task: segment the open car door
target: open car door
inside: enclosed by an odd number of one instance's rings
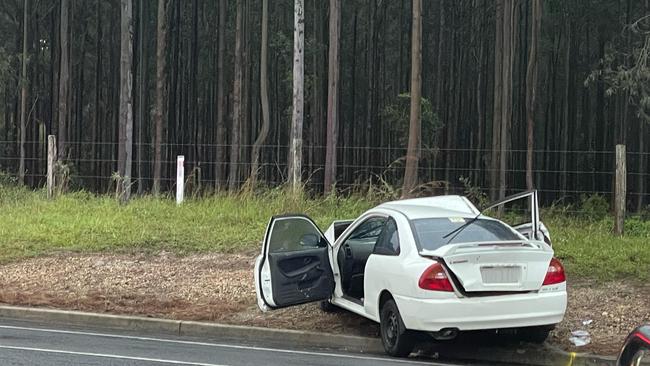
[[[255,270],[256,289],[259,307],[263,310],[282,308],[305,303],[329,299],[334,291],[334,277],[330,261],[330,245],[325,237],[316,225],[309,217],[301,215],[273,216],[268,225],[262,247],[262,252],[256,261]]]
[[[514,195],[489,205],[482,210],[482,215],[495,217],[529,239],[522,240],[503,225],[492,220],[482,220],[476,215],[476,221],[461,218],[453,221],[462,230],[465,226],[469,230],[463,233],[457,231],[456,244],[451,242],[431,251],[421,251],[421,255],[442,259],[464,292],[469,295],[479,293],[510,292],[515,293],[541,290],[553,256],[553,251],[549,245],[541,245],[538,241],[546,241],[539,217],[539,210],[536,190]]]
[[[495,216],[499,219],[507,223],[526,237],[531,240],[545,241],[547,244],[551,245],[549,232],[540,220],[538,198],[536,190],[531,190],[507,197],[489,205],[484,210],[488,216]],[[505,210],[506,206],[512,209]]]

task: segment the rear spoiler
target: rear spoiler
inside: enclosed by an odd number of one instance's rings
[[[420,256],[427,257],[437,258],[448,255],[452,255],[460,251],[472,248],[476,249],[489,248],[499,249],[500,248],[527,248],[531,250],[540,250],[538,249],[546,250],[546,248],[539,243],[525,240],[514,240],[510,241],[494,241],[474,242],[450,244],[441,247],[435,250],[428,250],[424,249],[419,252]]]

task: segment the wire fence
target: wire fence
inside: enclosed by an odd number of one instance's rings
[[[538,148],[533,151],[533,179],[540,194],[540,200],[547,205],[555,202],[574,203],[588,196],[599,194],[611,201],[615,174],[615,151],[573,150],[547,150]],[[177,155],[184,155],[187,188],[196,190],[233,185],[238,188],[249,179],[253,165],[251,155],[252,145],[240,145],[236,148],[228,144],[201,144],[165,143],[161,146],[162,173],[160,178],[162,189],[171,191],[175,187]],[[488,149],[458,148],[425,148],[421,150],[418,172],[423,189],[432,194],[451,193],[483,192],[489,195],[497,191],[500,168],[490,164],[495,152]],[[401,186],[406,152],[405,147],[385,146],[341,146],[336,148],[337,160],[336,188],[341,192],[364,191],[371,186],[394,190]],[[117,170],[118,143],[114,142],[69,141],[64,144],[63,153],[71,188],[100,192],[108,192],[114,189],[114,174]],[[650,152],[627,151],[627,204],[632,210],[646,209],[650,201],[648,189],[650,182]],[[290,146],[277,144],[261,145],[257,175],[259,184],[272,187],[286,183],[290,150]],[[150,143],[134,143],[133,151],[132,179],[135,191],[146,194],[153,186],[154,145]],[[305,145],[302,150],[303,180],[307,188],[315,192],[322,192],[326,146]],[[45,185],[47,169],[47,145],[45,141],[26,141],[25,146],[26,183],[34,187]],[[526,150],[511,149],[506,152],[507,158],[505,173],[507,194],[526,190]],[[14,179],[18,176],[19,148],[16,141],[0,141],[0,171]],[[232,162],[233,152],[240,155],[237,162]]]

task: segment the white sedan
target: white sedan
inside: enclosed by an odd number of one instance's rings
[[[527,222],[512,226],[483,214],[464,196],[442,196],[402,200],[385,203],[367,211],[354,221],[335,221],[324,234],[309,217],[300,215],[274,216],[268,224],[261,253],[254,268],[258,305],[264,311],[321,300],[321,307],[326,311],[338,306],[379,323],[382,342],[387,353],[393,356],[408,356],[413,349],[416,335],[423,332],[438,340],[452,339],[459,331],[514,328],[525,340],[543,342],[552,328],[564,318],[567,302],[566,281],[563,266],[554,256],[548,232],[540,221],[536,190],[512,196],[488,207],[500,207],[508,203],[525,201]]]

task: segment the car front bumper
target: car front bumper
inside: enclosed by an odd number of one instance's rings
[[[559,291],[497,296],[463,298],[455,297],[451,298],[425,299],[400,296],[394,296],[404,323],[407,329],[425,331],[438,331],[445,328],[456,328],[460,330],[473,330],[511,328],[532,326],[551,325],[561,322],[565,314],[567,303],[567,292],[563,289]]]

